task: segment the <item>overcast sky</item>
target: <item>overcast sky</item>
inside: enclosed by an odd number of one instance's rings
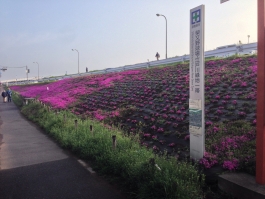
[[[168,23],[168,57],[180,56],[189,53],[189,13],[192,8],[204,4],[206,12],[205,33],[205,50],[211,50],[217,47],[236,43],[240,40],[244,43],[248,42],[248,35],[250,35],[250,42],[257,42],[257,0],[231,0],[220,5],[220,0],[92,0],[0,0],[0,68],[4,66],[11,67],[6,71],[1,73],[0,81],[25,78],[26,76],[24,65],[30,69],[29,78],[38,76],[38,65],[32,62],[39,62],[39,77],[44,77],[78,73],[78,53],[70,49],[77,49],[79,53],[79,71],[84,73],[87,66],[89,70],[98,70],[145,62],[155,60],[155,55],[158,51],[163,60],[165,57],[165,49],[166,25],[164,17],[156,17],[157,13],[165,15]],[[12,67],[23,67],[21,68],[10,68]]]

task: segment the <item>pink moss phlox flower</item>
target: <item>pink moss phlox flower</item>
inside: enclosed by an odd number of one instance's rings
[[[169,117],[165,114],[164,114],[161,116],[165,119],[167,119]]]
[[[227,104],[229,102],[224,100],[223,99],[222,104]]]
[[[111,113],[115,116],[119,116],[120,115],[118,111],[115,111]]]
[[[220,96],[218,95],[214,97],[217,99],[220,99]]]
[[[223,98],[228,99],[232,98],[230,97],[232,96],[227,95]]]
[[[158,128],[154,125],[150,127],[152,128],[150,129],[156,130]]]
[[[258,123],[256,121],[256,118],[255,121],[254,119],[252,123],[254,124]]]
[[[247,87],[247,82],[242,82],[241,85],[241,87]]]
[[[219,130],[219,128],[215,126],[214,125],[213,130],[214,132],[218,132]]]
[[[173,147],[177,144],[173,143],[168,144],[169,147]]]
[[[190,139],[190,135],[186,135],[184,139],[185,140],[189,140]]]
[[[159,127],[157,131],[160,132],[164,132],[164,129],[161,127]]]
[[[107,117],[105,116],[100,114],[100,112],[96,111],[94,112],[94,116],[97,120],[101,121],[105,119]]]
[[[246,113],[241,111],[242,112],[237,113],[241,116],[246,116]]]
[[[217,156],[213,154],[206,152],[205,151],[204,156],[202,159],[200,159],[199,163],[201,164],[206,168],[210,168],[216,164],[218,163],[217,158]]]
[[[210,66],[213,66],[217,63],[214,61],[208,61],[206,64]]]
[[[181,110],[185,110],[186,109],[183,105],[181,108]]]
[[[257,73],[257,65],[252,65],[254,66],[250,66],[249,68],[253,73]]]
[[[237,103],[237,101],[235,100],[233,100],[232,104],[236,105]]]
[[[120,73],[120,74],[125,75],[134,75],[144,72],[141,70],[132,70],[128,71],[125,71]]]
[[[231,159],[233,160],[228,160],[223,162],[223,165],[222,165],[224,169],[227,169],[231,171],[234,170],[236,170],[239,165],[239,163],[237,159]]]
[[[247,142],[255,137],[256,136],[252,135],[252,132],[250,132],[246,135],[238,136],[229,137],[225,137],[221,139],[220,143],[216,144],[214,147],[217,152],[223,152],[231,149],[235,149],[241,147],[239,146],[246,142]]]
[[[17,86],[11,87],[12,90],[19,92],[21,96],[25,97],[36,98],[40,101],[49,105],[54,108],[59,109],[65,109],[71,104],[77,101],[81,96],[93,93],[94,92],[112,86],[114,82],[122,82],[129,75],[133,76],[138,75],[140,79],[142,75],[147,72],[136,70],[131,70],[133,71],[128,71],[117,73],[81,77],[64,79],[62,80],[46,84],[37,85]],[[46,88],[49,87],[49,90]]]
[[[149,133],[145,133],[143,136],[146,138],[150,138],[151,136],[151,134]]]
[[[207,121],[206,124],[208,126],[212,125],[213,123],[211,121]]]
[[[224,113],[222,111],[218,109],[216,112],[216,113],[220,115],[220,114]]]
[[[158,151],[160,149],[158,147],[154,145],[153,148],[154,151]]]
[[[157,135],[153,135],[152,138],[153,140],[157,140]]]
[[[230,62],[233,64],[238,63],[243,59],[239,58],[237,59],[235,59]]]

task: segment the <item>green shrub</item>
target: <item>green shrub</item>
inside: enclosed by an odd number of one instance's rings
[[[199,174],[195,166],[188,162],[180,162],[173,158],[160,157],[156,156],[152,151],[139,145],[139,137],[126,137],[116,129],[107,128],[102,124],[96,121],[88,120],[81,120],[74,115],[67,111],[62,111],[58,113],[50,111],[48,107],[44,107],[39,103],[31,103],[21,108],[22,113],[31,120],[38,124],[63,147],[71,150],[82,158],[86,158],[94,162],[93,167],[97,172],[106,175],[118,177],[133,197],[141,199],[159,199],[163,198],[168,199],[173,199],[177,198],[182,199],[199,198],[203,198],[204,176]],[[115,150],[112,145],[112,135],[116,135],[117,145]],[[93,133],[89,129],[91,124],[93,127]],[[75,120],[77,120],[77,129],[75,126]]]

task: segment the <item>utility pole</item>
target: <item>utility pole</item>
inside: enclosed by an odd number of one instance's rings
[[[28,69],[26,64],[25,68],[26,66],[26,70],[27,80],[27,84],[28,82]]]
[[[257,83],[257,121],[256,148],[256,182],[259,184],[265,184],[265,110],[265,103],[264,105],[265,97],[265,1],[263,0],[259,0],[257,1],[258,13],[258,60]]]

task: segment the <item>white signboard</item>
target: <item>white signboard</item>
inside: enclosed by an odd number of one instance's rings
[[[204,35],[205,13],[205,7],[206,6],[202,5],[190,10],[190,89],[189,112],[189,121],[190,143],[190,154],[191,158],[198,160],[203,157],[205,148],[205,135],[204,106],[204,72],[205,68],[204,57]]]
[[[202,109],[202,105],[201,100],[191,99],[189,99],[189,109]]]
[[[228,1],[230,0],[220,0],[220,2],[221,4]]]

